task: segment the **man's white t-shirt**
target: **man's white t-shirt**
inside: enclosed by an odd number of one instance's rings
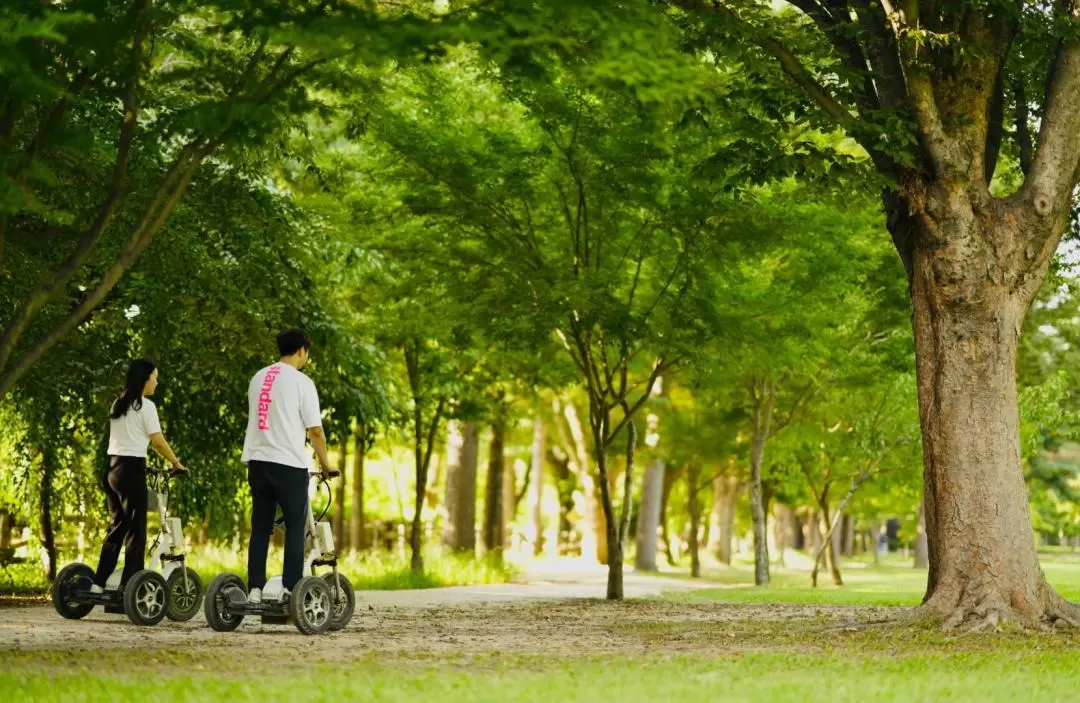
[[[318,394],[314,384],[307,376],[288,364],[276,363],[257,372],[248,386],[249,416],[242,458],[243,462],[264,461],[307,470],[311,468],[310,458],[305,448],[307,429],[322,426]]]
[[[107,455],[146,458],[151,435],[162,432],[155,404],[149,399],[144,397],[138,409],[132,407],[120,418],[110,418],[110,432]]]

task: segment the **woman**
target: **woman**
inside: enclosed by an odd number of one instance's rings
[[[158,381],[158,372],[152,361],[135,360],[129,368],[124,392],[113,402],[110,414],[110,430],[108,452],[109,467],[105,487],[113,519],[102,549],[92,591],[101,594],[108,579],[116,567],[122,544],[125,549],[125,562],[120,585],[126,584],[129,578],[144,568],[147,524],[147,498],[146,461],[148,445],[152,445],[175,469],[185,471],[162,433],[155,404],[147,397],[154,394]]]

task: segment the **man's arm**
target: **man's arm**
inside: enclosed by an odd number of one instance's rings
[[[333,475],[336,473],[332,468],[328,457],[324,432],[321,426],[308,428],[308,437],[316,453],[321,472],[326,475]]]

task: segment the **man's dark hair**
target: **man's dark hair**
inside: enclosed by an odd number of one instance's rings
[[[277,336],[277,343],[280,354],[283,357],[292,356],[302,349],[310,350],[312,344],[310,336],[303,329],[294,328],[283,331]]]

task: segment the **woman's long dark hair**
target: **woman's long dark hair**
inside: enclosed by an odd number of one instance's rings
[[[124,416],[129,409],[140,410],[142,406],[143,391],[146,384],[157,367],[152,361],[140,359],[132,362],[129,368],[125,384],[125,389],[113,404],[110,414],[112,419],[118,419]]]

